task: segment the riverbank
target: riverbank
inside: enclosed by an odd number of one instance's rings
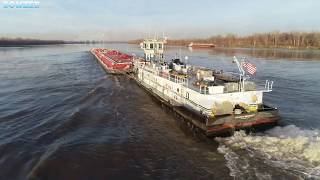
[[[83,41],[73,41],[55,40],[48,40],[32,39],[14,38],[0,38],[0,47],[9,47],[24,46],[43,45],[53,45],[72,44],[90,44],[109,43],[118,43],[120,42],[112,41],[113,42],[105,41],[89,41],[91,40]]]
[[[320,32],[270,32],[266,33],[257,33],[250,35],[244,36],[240,36],[232,34],[224,35],[225,36],[220,35],[207,38],[179,39],[173,39],[167,40],[167,45],[185,46],[189,45],[191,42],[196,43],[204,43],[213,44],[217,47],[240,48],[274,48],[297,49],[320,49]],[[141,41],[141,39],[133,40],[127,42],[130,44],[139,44]]]
[[[237,46],[233,46],[223,45],[225,44],[220,45],[214,44],[216,46],[212,48],[242,48],[261,49],[284,49],[291,50],[289,49],[296,50],[320,50],[320,47],[312,47],[314,46],[302,47],[284,46],[243,46],[239,45]],[[206,42],[201,41],[191,40],[168,40],[167,43],[167,45],[172,46],[185,46],[187,47],[191,42],[196,43],[204,43]],[[142,40],[133,40],[126,42],[129,44],[140,44],[141,41],[142,43]],[[211,43],[206,43],[208,44],[213,44]]]

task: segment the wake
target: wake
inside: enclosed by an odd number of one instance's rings
[[[220,143],[218,151],[224,155],[227,161],[227,165],[230,170],[230,175],[234,177],[239,176],[243,170],[239,169],[239,164],[243,163],[243,159],[239,161],[240,158],[244,158],[249,162],[247,166],[249,166],[251,161],[259,159],[261,163],[265,163],[271,167],[275,167],[294,175],[304,178],[320,179],[320,143],[319,130],[305,130],[293,125],[282,127],[276,127],[262,134],[247,134],[243,131],[236,132],[233,136],[225,138],[215,138]],[[248,155],[243,157],[239,157],[239,151],[243,151]],[[251,169],[249,167],[245,170]]]

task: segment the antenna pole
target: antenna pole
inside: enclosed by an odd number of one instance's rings
[[[240,82],[240,86],[241,84],[240,89],[242,91],[244,91],[245,73],[245,72],[242,66],[243,59],[241,60],[242,62],[240,63],[238,59],[237,59],[235,55],[233,58],[234,61],[237,65],[238,69],[240,73],[240,80],[239,78]]]

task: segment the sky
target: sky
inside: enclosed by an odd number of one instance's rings
[[[140,38],[157,33],[173,39],[186,38],[204,38],[219,35],[225,35],[230,33],[238,35],[247,35],[253,33],[276,31],[320,31],[320,0],[85,0],[37,0],[41,3],[39,8],[31,9],[3,8],[4,0],[0,0],[0,37],[15,37],[49,39],[74,40],[108,40],[112,41],[119,40],[127,40]]]

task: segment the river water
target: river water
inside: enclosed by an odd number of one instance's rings
[[[141,89],[135,82],[123,76],[107,75],[88,51],[91,47],[101,47],[114,48],[138,55],[143,55],[136,45],[120,44],[102,44],[100,45],[66,45],[0,48],[0,179],[207,179],[320,179],[320,171],[320,51],[303,50],[234,49],[192,50],[182,47],[167,47],[166,58],[177,56],[188,56],[188,63],[236,72],[237,68],[232,62],[233,55],[246,56],[249,61],[257,65],[258,71],[253,80],[261,84],[267,79],[274,81],[274,91],[265,95],[265,102],[279,107],[282,119],[280,125],[268,131],[252,134],[238,132],[232,137],[210,139],[196,136]]]

